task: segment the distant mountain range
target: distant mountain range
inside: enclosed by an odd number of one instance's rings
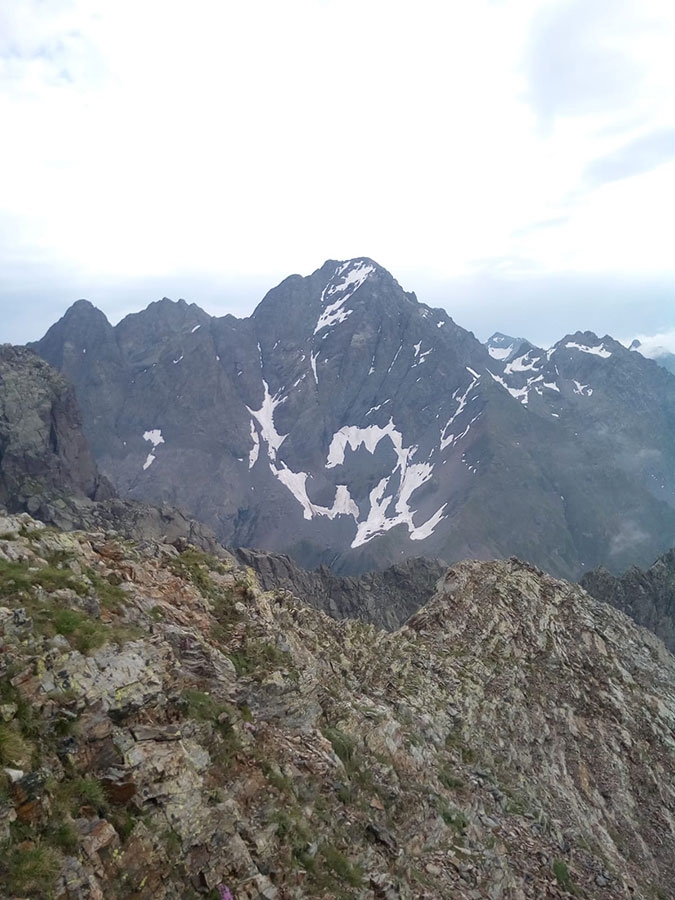
[[[566,335],[549,350],[497,334],[485,346],[442,311],[424,305],[370,258],[342,261],[329,261],[308,277],[293,275],[269,292],[249,319],[213,318],[194,304],[162,300],[112,326],[88,301],[77,301],[33,348],[73,383],[94,458],[122,497],[181,507],[213,528],[222,542],[288,553],[306,568],[328,563],[337,573],[355,573],[421,556],[446,560],[517,555],[557,575],[575,578],[600,564],[617,573],[631,564],[646,565],[675,544],[675,376],[612,339],[587,332]]]

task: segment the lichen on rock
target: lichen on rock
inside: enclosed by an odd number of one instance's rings
[[[250,571],[184,544],[134,543],[110,533],[74,532],[64,536],[24,515],[0,515],[0,756],[4,777],[0,807],[0,879],[13,896],[166,898],[221,897],[226,888],[235,900],[302,898],[565,898],[667,897],[674,875],[675,662],[659,640],[573,585],[550,578],[518,561],[459,563],[444,575],[433,598],[394,633],[352,620],[335,620],[295,599],[288,590],[263,591]]]

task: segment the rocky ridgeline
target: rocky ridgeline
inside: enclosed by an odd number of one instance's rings
[[[0,881],[4,897],[109,898],[360,898],[366,900],[409,898],[664,898],[672,895],[674,864],[675,661],[656,638],[581,591],[516,561],[460,564],[447,572],[434,598],[395,633],[361,623],[334,620],[280,591],[262,592],[251,570],[205,554],[182,542],[132,544],[110,533],[61,533],[22,515],[0,517],[1,764]]]
[[[620,576],[615,576],[603,568],[587,573],[580,582],[585,590],[597,599],[616,607],[629,615],[639,624],[648,628],[661,638],[671,652],[675,652],[675,550],[672,550],[660,557],[646,570],[633,566]]]
[[[359,619],[390,631],[398,628],[432,596],[437,582],[447,567],[439,561],[422,558],[408,559],[397,565],[356,576],[336,576],[326,565],[310,572],[301,568],[290,557],[248,548],[231,548],[231,553],[242,565],[252,568],[263,590],[286,589],[303,602],[323,611],[335,618],[348,618]]]

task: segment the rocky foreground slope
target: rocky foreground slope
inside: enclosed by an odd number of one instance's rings
[[[0,761],[2,768],[0,883],[3,896],[75,898],[308,898],[490,898],[669,898],[675,874],[675,661],[660,641],[618,612],[518,561],[458,564],[447,572],[432,600],[393,634],[353,621],[336,621],[294,600],[288,592],[262,592],[250,571],[181,544],[127,542],[110,533],[59,533],[23,515],[0,517]]]

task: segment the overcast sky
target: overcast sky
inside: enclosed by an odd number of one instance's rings
[[[87,297],[114,321],[164,295],[196,302],[212,314],[247,315],[268,289],[291,273],[309,274],[328,258],[373,257],[423,301],[441,307],[482,339],[497,329],[547,345],[569,331],[589,329],[621,338],[658,333],[675,348],[675,9],[672,0],[289,0],[5,0],[0,6],[0,307],[0,341],[36,340],[78,297]]]

